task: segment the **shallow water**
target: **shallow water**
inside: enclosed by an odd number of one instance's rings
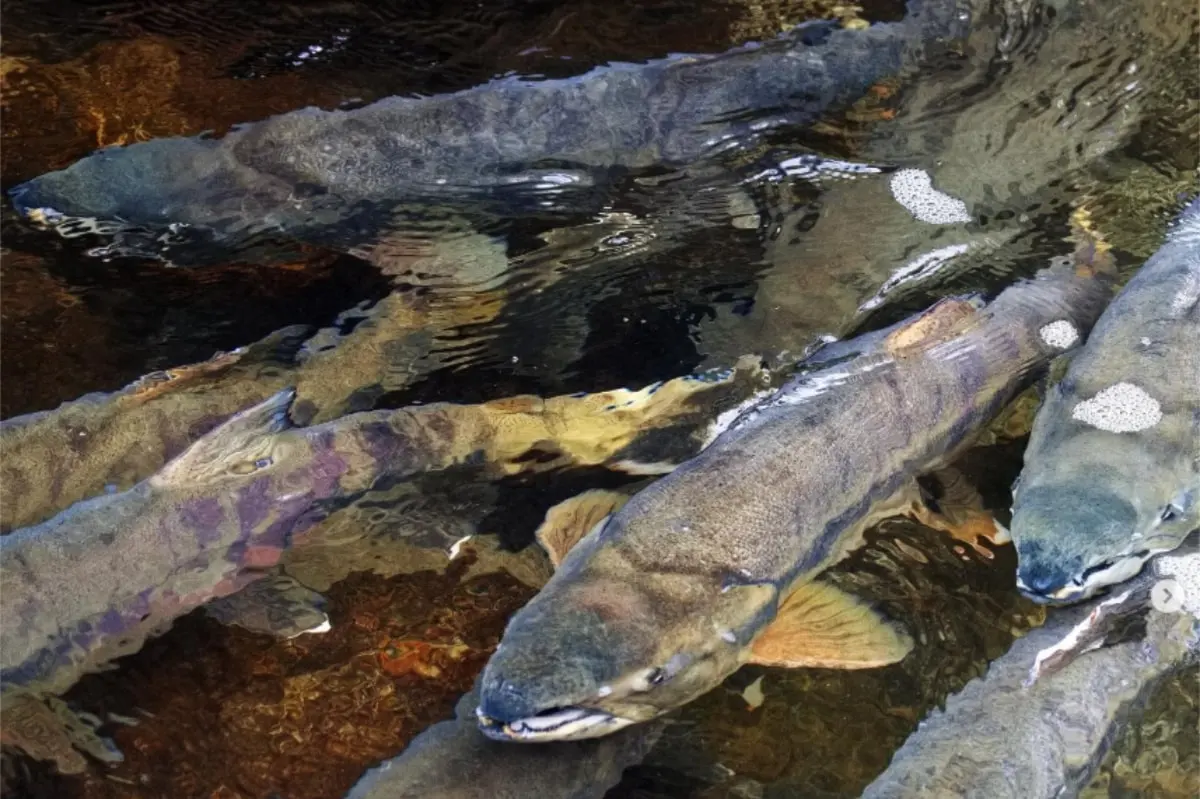
[[[1155,249],[1170,215],[1196,179],[1200,104],[1195,61],[1199,30],[1194,2],[999,4],[966,39],[938,47],[921,70],[879,82],[857,104],[705,164],[624,172],[592,204],[526,209],[407,206],[349,247],[262,238],[190,269],[148,259],[89,256],[102,237],[63,238],[32,228],[4,205],[0,270],[4,350],[0,415],[9,419],[260,340],[289,324],[324,328],[305,346],[329,356],[337,371],[311,372],[317,413],[641,386],[755,353],[783,365],[824,336],[842,337],[895,320],[948,294],[996,290],[1070,251],[1068,215],[1082,204],[1127,274]],[[464,467],[397,487],[325,542],[295,553],[286,570],[329,597],[333,632],[282,642],[192,614],[111,673],[86,677],[66,698],[105,723],[127,760],[66,779],[27,759],[5,757],[5,779],[29,796],[339,797],[366,767],[398,752],[422,728],[448,715],[497,641],[505,618],[534,592],[517,578],[446,563],[445,550],[465,534],[498,536],[509,549],[527,547],[546,508],[580,491],[630,480],[598,469],[554,470],[495,481]],[[207,2],[4,4],[2,184],[5,188],[73,162],[100,146],[218,130],[307,106],[354,107],[381,97],[456,91],[504,74],[568,78],[603,63],[722,51],[809,18],[853,17],[832,2],[720,3],[292,4]],[[919,639],[915,655],[888,669],[858,672],[744,669],[683,712],[642,766],[631,769],[613,797],[857,796],[919,720],[1041,617],[1014,592],[1010,549],[988,558],[907,522],[890,521],[838,571],[837,580],[881,601]],[[1123,734],[1086,796],[1195,796],[1200,749],[1194,670],[1158,690],[1146,718]],[[938,188],[965,202],[970,222],[926,225],[896,203],[889,176],[745,181],[798,153],[927,170]],[[1020,438],[974,449],[963,466],[1001,517],[1020,462]],[[902,3],[870,2],[856,13],[870,22],[900,19]]]

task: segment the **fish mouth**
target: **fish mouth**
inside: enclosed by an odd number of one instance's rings
[[[1029,587],[1018,577],[1016,586],[1021,594],[1036,603],[1050,606],[1071,604],[1088,598],[1095,593],[1096,589],[1070,583],[1051,591],[1039,591]]]
[[[489,717],[478,707],[476,713],[479,728],[485,736],[494,740],[536,743],[540,742],[578,740],[605,736],[636,722],[598,709],[574,706],[550,709],[531,716],[507,722]]]

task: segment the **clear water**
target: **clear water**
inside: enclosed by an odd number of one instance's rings
[[[374,236],[346,250],[274,240],[198,268],[171,268],[156,260],[89,257],[96,243],[33,230],[5,205],[2,222],[3,418],[46,409],[91,391],[112,391],[149,372],[193,363],[299,323],[321,328],[329,367],[304,373],[319,414],[441,400],[472,402],[524,393],[547,395],[638,386],[756,354],[781,363],[825,336],[841,337],[887,323],[950,293],[996,290],[1066,251],[1070,211],[1085,205],[1127,274],[1154,250],[1170,215],[1196,179],[1200,106],[1195,58],[1200,27],[1194,2],[997,3],[968,39],[944,47],[918,72],[880,83],[852,108],[833,111],[812,128],[779,130],[768,149],[733,154],[734,169],[656,169],[624,175],[596,208],[463,215],[444,208],[407,208]],[[603,471],[576,468],[490,482],[465,468],[415,481],[329,530],[330,547],[298,554],[288,568],[329,597],[334,631],[283,643],[192,615],[110,673],[87,677],[67,698],[83,711],[139,721],[105,724],[127,760],[66,779],[27,759],[5,755],[5,780],[26,795],[98,797],[340,797],[366,766],[397,753],[419,730],[445,716],[485,661],[506,619],[533,591],[510,576],[444,569],[444,546],[467,533],[498,535],[510,549],[528,545],[545,508],[580,491],[625,480]],[[154,2],[43,4],[14,0],[4,5],[2,181],[5,188],[78,159],[100,146],[216,130],[309,105],[352,106],[382,97],[456,91],[504,74],[566,78],[608,62],[720,51],[814,17],[849,17],[832,3],[550,2],[499,4]],[[838,568],[838,580],[880,600],[917,634],[918,651],[896,667],[866,672],[745,670],[693,705],[611,795],[633,797],[854,796],[879,772],[917,722],[1041,617],[1013,591],[1011,551],[986,558],[906,522],[892,521],[873,533],[870,546]],[[1086,796],[1194,796],[1200,752],[1194,671],[1159,689],[1143,722],[1123,733]],[[972,222],[939,226],[919,222],[894,201],[887,178],[739,183],[764,158],[799,152],[924,170],[971,211]],[[1002,514],[1021,458],[1019,439],[976,449],[966,464],[991,506]],[[902,5],[875,1],[856,12],[869,22],[899,19]],[[343,343],[366,329],[372,346],[353,350]],[[758,708],[744,698],[753,683],[764,693]]]

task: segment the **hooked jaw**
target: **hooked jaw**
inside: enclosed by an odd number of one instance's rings
[[[576,740],[603,736],[635,723],[632,719],[623,718],[598,708],[579,705],[563,705],[547,707],[533,700],[530,694],[511,680],[493,679],[485,672],[480,704],[476,711],[479,727],[486,736],[498,740],[525,742]],[[605,688],[596,691],[596,699],[603,698]]]
[[[507,656],[512,649],[503,645],[486,668],[481,682],[480,701],[476,714],[480,729],[487,737],[504,741],[533,742],[573,740],[604,736],[636,722],[589,704],[602,701],[613,690],[597,680],[590,663],[573,658],[548,658],[542,662],[549,667],[530,670],[532,664],[519,656],[512,663]]]
[[[1017,586],[1021,593],[1038,603],[1052,605],[1069,604],[1087,599],[1103,589],[1134,577],[1151,554],[1133,546],[1138,525],[1138,515],[1130,503],[1110,492],[1065,485],[1051,485],[1022,491],[1014,508],[1011,533],[1018,557]]]
[[[599,631],[610,632],[592,611],[564,602],[562,597],[547,603],[541,595],[513,619],[500,645],[486,666],[480,684],[480,698],[477,713],[478,726],[486,736],[498,740],[528,742],[576,740],[604,736],[637,722],[639,718],[624,718],[620,709],[609,706],[614,698],[612,680],[618,676],[621,644]],[[551,636],[551,629],[564,631]]]
[[[488,716],[481,705],[476,711],[479,728],[486,736],[495,740],[535,743],[551,741],[579,740],[604,736],[628,726],[636,722],[600,710],[581,707],[572,707],[553,709],[507,722]]]

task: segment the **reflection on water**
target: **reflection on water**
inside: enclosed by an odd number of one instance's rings
[[[639,386],[756,354],[785,365],[819,340],[878,327],[953,292],[994,291],[1067,251],[1068,213],[1082,203],[1127,270],[1156,248],[1169,215],[1196,178],[1200,99],[1194,61],[1199,28],[1194,3],[963,3],[977,14],[969,37],[929,46],[924,67],[875,80],[859,101],[802,129],[784,127],[716,159],[625,170],[582,205],[535,209],[448,202],[391,207],[383,223],[313,243],[273,235],[196,268],[174,269],[156,261],[88,256],[103,238],[64,239],[31,229],[6,206],[3,217],[3,417],[51,408],[93,390],[114,391],[146,373],[201,362],[217,351],[249,346],[235,367],[184,369],[163,395],[205,396],[204,423],[292,383],[310,422],[361,409]],[[448,715],[497,641],[504,621],[546,576],[539,553],[498,551],[527,545],[545,508],[583,489],[630,484],[630,476],[576,468],[490,481],[465,469],[393,487],[325,541],[293,552],[284,571],[329,597],[332,632],[282,642],[192,614],[114,672],[85,678],[66,698],[102,720],[127,760],[65,779],[28,760],[5,757],[4,777],[36,796],[339,797],[368,765],[395,754],[425,726]],[[578,77],[599,64],[721,51],[809,18],[898,21],[901,3],[729,3],[313,4],[200,2],[9,4],[2,62],[4,188],[69,165],[97,147],[224,130],[310,105],[353,108],[383,97],[457,91],[509,74],[545,78]],[[614,797],[853,796],[881,771],[915,723],[1041,617],[1013,591],[1011,550],[987,558],[908,523],[887,522],[837,572],[836,581],[879,600],[918,637],[915,655],[890,668],[867,671],[745,669],[678,715],[643,765],[629,770]],[[1160,687],[1144,719],[1124,731],[1086,796],[1193,796],[1197,790],[1196,671]],[[897,202],[896,168],[926,170],[934,188],[965,204],[969,218],[928,225]],[[1020,459],[1020,440],[974,449],[964,467],[1002,515]],[[478,536],[473,550],[446,568],[446,551],[464,535]],[[123,469],[129,482],[154,471],[163,454]],[[97,467],[77,498],[101,491],[111,475]],[[812,157],[879,170],[816,169]],[[132,415],[127,399],[107,406]]]

